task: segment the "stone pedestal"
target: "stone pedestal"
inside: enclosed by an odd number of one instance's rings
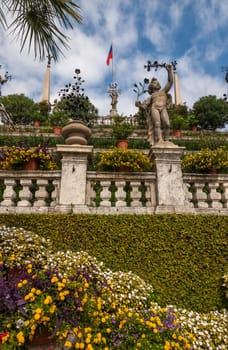
[[[62,156],[62,170],[60,187],[59,200],[56,210],[62,213],[67,213],[71,212],[78,213],[85,213],[89,210],[86,205],[86,178],[88,155],[91,155],[93,147],[85,145],[57,145],[57,150]]]
[[[183,182],[183,177],[181,167],[181,156],[184,151],[185,147],[179,147],[171,142],[163,142],[155,144],[150,150],[149,157],[155,162],[156,168],[156,185],[157,205],[155,211],[156,214],[171,213],[169,214],[178,213],[194,213],[194,209],[192,204],[187,198],[187,190]]]

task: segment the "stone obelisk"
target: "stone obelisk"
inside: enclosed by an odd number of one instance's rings
[[[48,62],[46,70],[44,83],[43,88],[42,97],[41,102],[47,102],[45,103],[50,104],[50,77],[51,61],[51,57],[52,56],[48,55]]]
[[[174,93],[175,105],[182,105],[182,98],[180,88],[179,81],[178,77],[177,72],[178,71],[174,70]]]

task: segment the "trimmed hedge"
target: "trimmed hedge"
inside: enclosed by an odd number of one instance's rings
[[[30,136],[24,135],[16,136],[4,135],[0,135],[0,147],[5,146],[13,146],[17,145],[21,146],[25,145],[29,147],[35,147],[39,145],[45,145],[49,147],[56,147],[57,144],[64,144],[65,142],[63,137],[61,136],[54,136],[34,135]]]
[[[222,285],[222,277],[228,270],[228,216],[204,215],[104,215],[71,215],[51,214],[47,215],[39,214],[30,215],[0,214],[0,225],[5,225],[25,228],[46,237],[51,238],[57,250],[84,250],[99,260],[104,261],[105,265],[113,270],[132,271],[151,283],[162,305],[172,304],[189,309],[204,312],[221,309],[227,306],[227,300]]]

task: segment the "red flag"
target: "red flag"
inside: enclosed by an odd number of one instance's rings
[[[109,65],[110,64],[110,60],[113,58],[113,54],[112,45],[111,46],[107,57],[106,64]]]

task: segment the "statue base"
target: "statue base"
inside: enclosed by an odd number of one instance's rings
[[[188,199],[187,193],[187,189],[183,182],[183,176],[181,166],[181,157],[186,147],[180,147],[176,145],[169,141],[162,141],[155,144],[150,150],[149,154],[149,158],[155,163],[156,169],[156,189],[157,203],[156,208],[154,212],[163,214],[168,213],[172,214],[175,213],[196,213],[192,203]]]

